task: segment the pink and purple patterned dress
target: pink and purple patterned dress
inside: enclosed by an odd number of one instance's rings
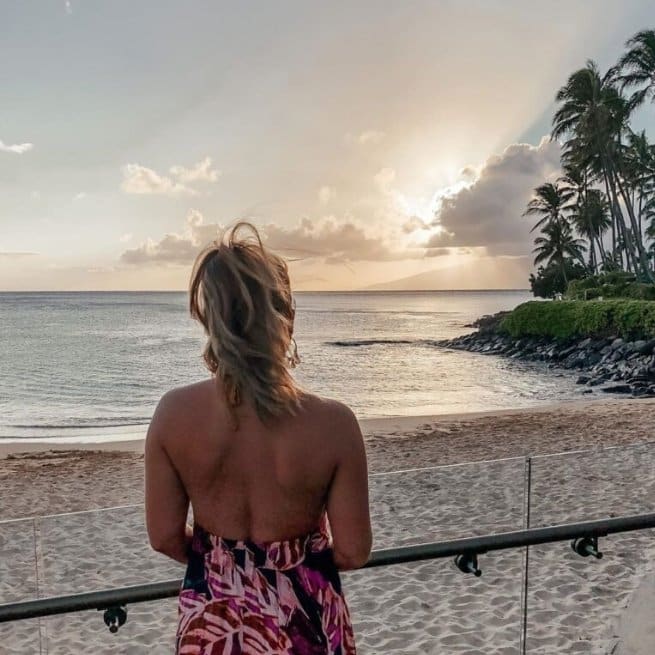
[[[186,574],[180,594],[176,654],[184,655],[354,655],[356,651],[349,611],[342,593],[339,574],[334,562],[327,522],[324,518],[318,530],[301,538],[276,542],[258,543],[250,541],[225,539],[214,535],[195,525]]]

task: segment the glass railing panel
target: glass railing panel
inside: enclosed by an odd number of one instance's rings
[[[344,586],[351,609],[359,653],[363,655],[420,653],[446,655],[479,653],[498,655],[517,652],[520,630],[520,604],[522,581],[522,554],[517,551],[488,554],[479,560],[483,575],[479,578],[461,573],[450,560],[430,560],[423,562],[370,569],[344,574]]]
[[[504,652],[502,644],[517,643],[522,553],[510,552],[483,556],[481,562],[483,577],[478,579],[457,571],[452,562],[439,560],[345,574],[344,579],[363,652],[407,652],[410,647],[422,652]],[[376,549],[520,529],[523,525],[525,464],[523,458],[371,475],[371,503]],[[142,506],[135,506],[38,518],[39,586],[40,596],[55,596],[131,585],[182,577],[183,568],[149,549]],[[128,605],[128,623],[112,635],[103,624],[101,612],[90,611],[48,618],[40,623],[50,653],[76,652],[84,648],[93,653],[129,652],[134,653],[170,652],[174,639],[176,617],[175,600]]]
[[[655,443],[639,444],[532,458],[531,491],[531,523],[533,527],[576,521],[586,521],[625,515],[655,512]]]
[[[100,590],[181,578],[184,571],[182,566],[152,551],[148,543],[142,506],[120,508],[42,517],[38,521],[42,550],[41,585],[42,595],[52,596]],[[97,653],[167,653],[173,650],[176,619],[177,619],[175,599],[148,603],[128,604],[128,621],[116,634],[111,634],[103,621],[103,612],[89,611],[46,618],[48,653],[92,652]]]
[[[145,525],[144,511],[142,506],[129,507],[49,516],[38,519],[42,556],[42,574],[41,589],[43,595],[60,595],[140,584],[182,577],[183,567],[169,559],[154,552],[149,545]]]
[[[655,554],[655,533],[648,530],[614,535],[600,539],[598,547],[604,558],[582,557],[573,551],[569,542],[531,547],[530,554],[526,652],[531,654],[586,653],[613,653],[618,641],[617,626],[638,589],[642,586]],[[638,445],[532,459],[531,527],[586,521],[655,511],[655,446],[651,444]]]
[[[459,571],[452,560],[436,560],[383,567],[344,574],[344,585],[351,609],[360,653],[371,655],[379,653],[514,653],[518,647],[523,555],[520,551],[487,554],[478,561],[484,574],[479,578]],[[370,489],[375,549],[411,545],[521,529],[523,525],[525,463],[522,458],[371,475]]]
[[[510,459],[403,471],[372,475],[370,479],[370,499],[375,549],[454,539],[491,533],[522,529],[525,495],[525,461],[522,457]]]
[[[0,600],[2,604],[28,600],[38,597],[35,527],[33,519],[0,521]],[[41,636],[40,623],[38,619],[0,624],[0,653],[39,653],[41,648]]]
[[[96,655],[115,655],[119,654],[140,655],[160,654],[169,655],[174,652],[176,623],[177,619],[176,599],[127,605],[127,622],[114,634],[110,633],[105,625],[100,611],[88,611],[47,618],[46,622],[48,655],[68,655],[72,653],[92,653]]]

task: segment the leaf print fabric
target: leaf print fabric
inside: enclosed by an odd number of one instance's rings
[[[325,516],[318,531],[304,537],[291,540],[265,543],[224,539],[209,533],[195,524],[187,570],[179,598],[179,618],[176,653],[183,655],[355,655],[356,651],[350,615],[341,588],[340,578],[334,562],[327,522]]]

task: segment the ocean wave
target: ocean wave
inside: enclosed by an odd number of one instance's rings
[[[424,339],[386,339],[366,339],[344,340],[338,340],[325,342],[326,345],[341,347],[357,347],[383,345],[407,345],[438,346],[440,342],[436,340]]]
[[[6,424],[0,425],[0,427],[19,429],[23,430],[30,429],[50,429],[65,430],[72,429],[105,428],[139,426],[147,424],[152,417],[130,417],[128,418],[90,418],[86,419],[82,418],[71,419],[66,421],[46,423],[37,423],[29,424],[25,423],[17,424]]]

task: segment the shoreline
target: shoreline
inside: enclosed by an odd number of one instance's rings
[[[514,316],[513,312],[501,312],[494,315],[481,317],[471,325],[478,330],[453,338],[440,341],[439,345],[445,348],[524,361],[545,363],[549,368],[577,372],[578,376],[577,382],[589,395],[595,392],[623,394],[635,398],[655,397],[655,340],[644,333],[643,338],[624,339],[618,336],[587,336],[583,335],[563,337],[547,336],[535,336],[528,331],[522,336],[511,335],[502,325]]]
[[[608,396],[603,398],[585,399],[576,399],[526,407],[505,408],[479,411],[446,413],[442,414],[398,415],[363,418],[358,421],[365,437],[373,437],[377,432],[412,431],[425,424],[440,424],[490,418],[500,418],[533,414],[548,413],[562,409],[578,409],[591,408],[611,402],[650,403],[655,405],[655,399],[647,398],[625,398],[614,396]],[[71,451],[143,453],[146,433],[148,425],[144,423],[142,431],[111,435],[97,435],[64,437],[0,438],[0,460],[11,455],[50,452],[67,452]]]

